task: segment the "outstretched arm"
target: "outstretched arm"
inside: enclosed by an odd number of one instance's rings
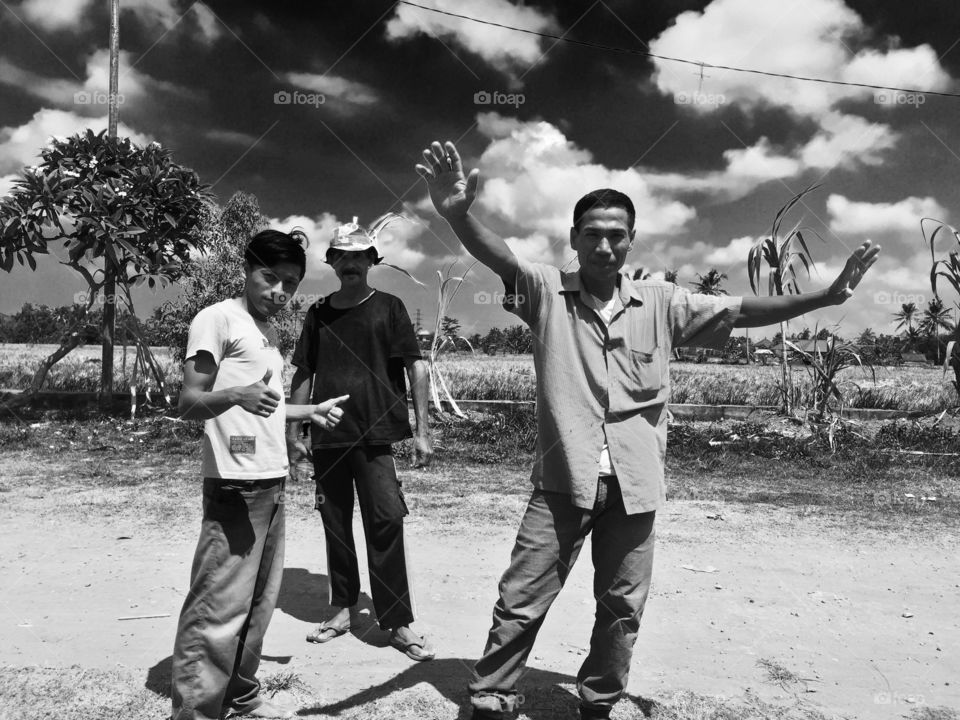
[[[469,213],[469,209],[476,197],[479,179],[479,170],[474,169],[465,176],[459,154],[454,144],[448,140],[443,146],[435,140],[423,153],[424,163],[416,165],[416,171],[426,180],[430,196],[437,211],[449,224],[470,254],[500,277],[509,288],[514,285],[518,264],[517,258],[501,237],[493,233],[482,225]]]
[[[805,294],[761,297],[746,297],[742,299],[741,311],[734,323],[734,327],[756,327],[774,324],[829,306],[841,304],[853,296],[853,290],[858,285],[869,268],[875,263],[880,251],[880,246],[874,246],[871,241],[866,241],[851,254],[844,268],[829,288]]]

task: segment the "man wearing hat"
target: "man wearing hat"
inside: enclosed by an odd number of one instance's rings
[[[296,369],[291,388],[291,403],[312,397],[329,397],[328,388],[337,388],[336,396],[349,394],[341,424],[332,430],[312,424],[311,437],[316,484],[316,509],[320,512],[325,532],[329,580],[329,602],[338,611],[307,636],[309,642],[325,643],[347,633],[355,621],[360,581],[352,526],[355,485],[366,541],[373,603],[380,627],[391,632],[390,643],[415,660],[430,660],[435,652],[411,628],[416,608],[409,582],[403,536],[403,518],[407,511],[390,444],[413,437],[413,467],[426,466],[433,457],[428,418],[429,376],[408,314],[400,298],[369,286],[368,271],[382,261],[376,245],[378,232],[397,215],[381,217],[368,231],[357,225],[357,219],[336,228],[326,258],[340,280],[340,288],[309,308],[292,361]],[[410,383],[416,422],[416,431],[411,434],[406,395],[406,377]],[[300,442],[300,423],[290,425],[290,440]]]

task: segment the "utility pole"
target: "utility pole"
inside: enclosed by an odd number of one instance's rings
[[[102,337],[102,360],[100,394],[100,406],[103,411],[108,411],[112,403],[113,381],[113,367],[116,308],[116,277],[115,270],[109,258],[109,254],[104,255],[104,306],[101,329]],[[110,0],[110,31],[109,38],[110,60],[108,106],[108,138],[114,142],[117,136],[118,116],[119,19],[119,0]]]

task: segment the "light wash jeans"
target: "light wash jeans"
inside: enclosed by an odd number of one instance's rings
[[[517,709],[517,685],[538,632],[551,605],[562,588],[588,533],[592,532],[592,552],[594,568],[594,593],[597,604],[590,649],[576,677],[584,716],[605,717],[625,691],[632,653],[649,588],[653,563],[655,512],[626,515],[616,477],[599,477],[595,507],[589,511],[572,506],[569,495],[535,490],[522,519],[509,566],[499,583],[500,596],[493,613],[493,623],[482,658],[476,663],[469,689],[473,706],[494,716]]]
[[[180,615],[172,660],[172,720],[215,720],[226,710],[250,711],[261,703],[256,676],[265,633],[277,601],[283,572],[284,534],[284,478],[265,480],[231,480],[205,478],[203,490],[203,516],[200,535],[192,566],[190,588]]]

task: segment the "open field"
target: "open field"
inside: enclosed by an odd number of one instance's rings
[[[929,367],[877,367],[874,373],[857,368],[841,370],[839,382],[846,407],[895,409],[933,413],[960,405],[950,381],[953,375],[945,376],[941,368]],[[672,363],[671,368],[672,401],[676,403],[751,405],[779,405],[779,366]],[[496,356],[456,354],[442,356],[439,364],[452,393],[457,399],[499,400],[535,400],[535,380],[531,356]],[[52,369],[47,388],[66,390],[96,390],[99,382],[100,350],[97,345],[79,348]],[[55,348],[51,345],[0,345],[0,388],[26,388],[38,361]],[[791,367],[798,405],[805,406],[811,395],[811,370],[801,365]],[[167,373],[171,387],[178,387],[181,380],[180,367],[172,365],[168,348],[157,348],[156,353]],[[128,373],[124,373],[122,352],[119,348],[114,359],[118,390],[127,390],[132,353],[128,353]],[[289,365],[284,377],[288,385],[293,375]]]
[[[772,418],[756,423],[671,425],[667,505],[658,518],[658,557],[628,689],[614,720],[761,720],[886,719],[957,720],[960,701],[955,648],[960,646],[960,621],[956,613],[960,511],[960,432],[941,423],[852,424],[840,434],[835,454],[792,424]],[[167,718],[170,650],[187,579],[200,513],[199,425],[158,417],[132,422],[51,414],[30,423],[0,422],[0,600],[4,642],[0,648],[0,718],[134,720]],[[288,485],[285,581],[265,646],[261,676],[280,699],[299,707],[298,715],[364,720],[468,720],[465,684],[485,638],[499,574],[505,568],[517,523],[529,493],[529,412],[436,423],[436,464],[414,472],[399,461],[410,511],[406,530],[417,591],[418,627],[440,649],[437,661],[415,664],[390,648],[372,620],[369,595],[361,595],[364,623],[343,638],[324,646],[306,645],[303,635],[328,614],[323,536],[308,482]],[[588,644],[593,603],[588,543],[541,631],[522,682],[521,720],[572,720],[577,716],[574,677]],[[161,615],[122,622],[118,617]]]

